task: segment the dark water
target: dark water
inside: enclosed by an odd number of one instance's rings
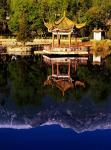
[[[54,125],[52,126],[47,126],[35,128],[28,130],[20,130],[2,129],[0,131],[0,142],[1,148],[2,150],[9,149],[18,149],[16,150],[23,149],[28,149],[26,150],[35,149],[42,150],[46,149],[50,150],[54,149],[55,150],[57,149],[70,150],[74,149],[79,150],[99,150],[97,149],[103,150],[110,149],[111,147],[111,130],[99,131],[87,132],[79,134],[76,133],[70,129],[64,129],[59,127],[59,126]]]
[[[96,65],[94,66],[89,63],[87,65],[81,64],[77,65],[76,71],[73,65],[71,67],[71,76],[74,81],[78,80],[85,84],[85,88],[81,86],[74,87],[67,90],[63,97],[61,90],[54,85],[44,86],[47,76],[51,74],[51,64],[47,64],[43,61],[42,57],[37,57],[33,59],[23,58],[25,59],[19,59],[13,62],[0,62],[0,129],[0,144],[3,149],[21,149],[19,148],[25,149],[25,148],[29,149],[38,147],[38,149],[104,149],[110,149],[111,145],[110,143],[111,135],[111,96],[110,92],[111,86],[111,58],[109,57],[104,64],[100,65],[101,66]],[[67,68],[63,67],[59,69],[65,73]]]

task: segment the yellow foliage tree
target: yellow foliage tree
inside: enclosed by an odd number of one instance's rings
[[[104,58],[109,55],[111,54],[111,41],[109,40],[102,40],[100,41],[94,41],[93,44],[91,51],[91,53],[92,53],[97,56],[99,55],[100,56],[103,58]]]

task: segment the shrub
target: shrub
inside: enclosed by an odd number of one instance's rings
[[[82,36],[81,41],[84,42],[90,41],[90,38],[88,37],[83,37]]]

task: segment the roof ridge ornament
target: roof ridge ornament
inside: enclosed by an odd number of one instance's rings
[[[63,17],[66,17],[66,11],[64,9]]]

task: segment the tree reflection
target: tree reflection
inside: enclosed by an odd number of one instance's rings
[[[82,66],[78,68],[78,76],[83,79],[84,79],[87,84],[87,91],[90,91],[91,95],[90,95],[93,100],[96,101],[100,102],[102,100],[106,100],[110,93],[111,83],[111,82],[110,78],[111,74],[106,67],[107,66],[102,67],[104,66],[98,66],[94,65],[96,66],[91,65],[89,68],[87,67]]]
[[[66,91],[64,96],[62,95],[60,90],[57,87],[53,86],[45,86],[44,88],[44,82],[47,78],[47,77],[51,72],[51,66],[47,66],[49,65],[43,63],[40,58],[37,58],[36,61],[25,60],[25,59],[19,61],[13,62],[8,65],[9,78],[11,82],[11,95],[12,99],[16,102],[16,104],[20,106],[33,105],[37,106],[41,105],[43,97],[47,96],[57,102],[62,102],[70,100],[81,100],[87,93],[89,94],[89,98],[93,99],[96,102],[103,102],[101,101],[108,99],[106,98],[110,95],[111,83],[111,58],[108,58],[104,66],[96,66],[91,65],[89,66],[80,65],[77,69],[76,76],[76,78],[74,77],[75,81],[77,79],[83,80],[86,86],[85,88],[79,87],[75,87]],[[0,73],[0,85],[6,84],[6,77],[5,77],[7,74]],[[73,70],[71,74],[73,76],[75,75],[74,74]]]
[[[4,106],[5,104],[5,97],[8,96],[9,96],[10,92],[8,85],[7,78],[8,75],[7,70],[7,64],[1,63],[0,64],[0,106]]]
[[[0,63],[0,87],[3,87],[7,85],[7,64],[4,64]]]
[[[36,62],[24,60],[22,60],[20,61],[14,62],[10,64],[9,63],[9,68],[10,78],[12,86],[11,90],[12,98],[17,104],[21,106],[28,105],[40,105],[41,103],[42,98],[44,94],[43,93],[43,87],[42,83],[44,78],[45,73],[45,69],[43,65],[38,61],[38,63]]]

